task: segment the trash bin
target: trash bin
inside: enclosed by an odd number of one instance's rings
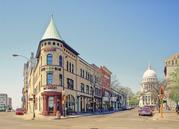
[[[61,114],[60,111],[57,111],[56,114],[56,118],[59,119],[61,118]]]

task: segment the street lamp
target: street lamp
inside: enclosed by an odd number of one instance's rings
[[[35,90],[33,85],[33,114],[32,120],[36,119],[35,118],[35,91],[34,90]],[[32,61],[27,57],[22,55],[16,54],[11,55],[14,57],[21,57],[27,60],[27,61],[32,63]]]
[[[24,58],[28,61],[30,61],[30,59],[25,56],[17,54],[14,54],[11,56],[16,57],[20,57]]]

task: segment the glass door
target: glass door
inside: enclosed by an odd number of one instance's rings
[[[48,100],[48,105],[49,113],[53,113],[54,107],[54,97],[49,97]]]

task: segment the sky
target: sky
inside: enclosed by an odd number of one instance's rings
[[[49,22],[51,15],[53,15],[56,25],[63,39],[73,48],[80,53],[80,57],[84,58],[87,62],[96,64],[97,65],[104,65],[112,71],[113,75],[116,75],[121,85],[130,87],[135,92],[139,90],[143,74],[147,68],[147,65],[150,63],[157,74],[160,81],[164,76],[163,72],[165,59],[173,54],[179,52],[179,1],[175,0],[104,0],[40,0],[32,0],[28,1],[22,0],[15,1],[9,0],[0,0],[0,72],[0,93],[7,93],[9,97],[12,97],[13,105],[14,108],[21,106],[21,101],[23,82],[23,64],[27,61],[24,59],[11,57],[14,53],[23,55],[29,57],[31,52],[36,53],[39,42]]]

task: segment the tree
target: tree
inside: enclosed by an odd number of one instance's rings
[[[139,103],[139,97],[137,93],[135,95],[129,99],[129,105],[132,106],[137,106]]]
[[[127,95],[129,99],[133,97],[134,95],[133,90],[132,92],[131,88],[123,86],[121,86],[115,74],[113,77],[112,75],[111,83],[111,87],[117,91],[119,92]]]
[[[172,89],[171,93],[169,97],[174,101],[175,101],[175,102],[178,106],[179,98],[179,89],[175,90],[176,89]]]
[[[174,103],[175,101],[177,105],[179,101],[179,65],[177,65],[174,71],[170,74],[171,76],[171,84],[169,88],[168,86],[169,94],[170,99],[174,101]]]

